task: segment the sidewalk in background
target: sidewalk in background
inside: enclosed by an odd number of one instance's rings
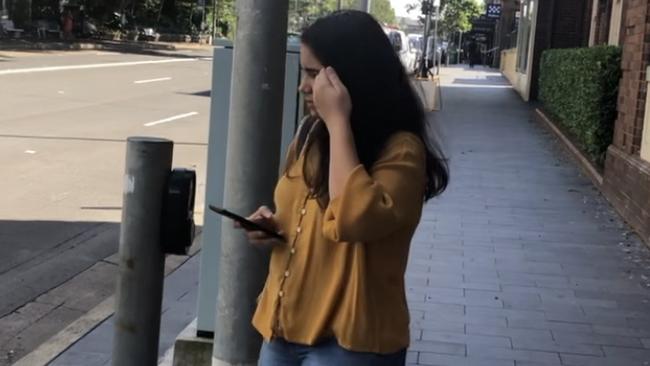
[[[530,109],[498,74],[491,70],[444,69],[441,79],[444,102],[442,111],[433,114],[431,119],[439,132],[451,164],[451,185],[446,193],[426,205],[422,220],[413,242],[407,276],[408,299],[412,318],[412,345],[408,355],[408,365],[464,365],[528,366],[541,365],[598,366],[637,366],[650,364],[650,252],[624,224],[543,127],[532,122]],[[198,260],[196,256],[167,278],[166,284],[160,355],[173,344],[173,339],[195,316]],[[110,364],[112,331],[110,318],[50,364],[54,366],[89,366]]]
[[[194,43],[149,42],[139,41],[123,41],[89,40],[62,41],[56,40],[50,41],[11,39],[0,39],[0,51],[59,51],[90,50],[113,51],[131,52],[140,51],[171,51],[180,50],[209,49],[213,46]]]

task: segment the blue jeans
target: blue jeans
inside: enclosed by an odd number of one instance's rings
[[[404,366],[406,358],[406,349],[392,354],[382,354],[355,352],[347,350],[338,345],[337,340],[330,340],[313,346],[309,346],[291,343],[281,339],[274,339],[270,342],[264,342],[261,351],[258,366]]]

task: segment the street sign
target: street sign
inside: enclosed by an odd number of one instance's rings
[[[500,18],[501,12],[501,4],[488,4],[487,7],[487,14],[486,14],[488,18]]]

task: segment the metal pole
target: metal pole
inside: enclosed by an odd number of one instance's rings
[[[162,295],[163,291],[164,265],[165,257],[160,245],[160,222],[162,206],[162,199],[172,162],[173,142],[165,139],[132,137],[127,140],[126,163],[119,251],[119,277],[117,291],[112,366],[157,366]]]
[[[440,68],[438,53],[438,24],[440,5],[436,6],[436,13],[434,21],[434,48],[433,53],[434,61],[436,68],[436,74],[439,74]]]
[[[458,32],[458,63],[460,66],[461,62],[460,61],[463,54],[463,32]]]
[[[257,0],[238,0],[237,5],[238,23],[234,51],[231,96],[224,194],[224,207],[242,214],[252,213],[259,205],[272,203],[274,187],[278,179],[283,110],[283,95],[285,71],[288,0],[263,1]],[[256,365],[262,340],[251,324],[251,317],[256,305],[256,299],[262,289],[268,266],[268,254],[252,247],[240,230],[234,229],[232,222],[224,220],[222,228],[221,253],[212,366],[236,365],[241,366]]]
[[[215,44],[215,41],[217,37],[217,24],[218,20],[217,7],[217,0],[213,0],[212,5],[213,10],[212,21],[212,44]]]
[[[359,10],[369,13],[371,12],[371,6],[372,0],[359,0]]]
[[[337,10],[341,10],[341,0],[337,0]]]
[[[425,24],[423,38],[422,54],[420,66],[420,78],[427,78],[427,60],[428,42],[428,38],[430,30],[430,25],[431,17],[429,9],[429,4],[431,4],[430,0],[424,0],[423,5],[426,7],[427,11],[425,15]]]

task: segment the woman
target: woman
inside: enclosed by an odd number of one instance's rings
[[[286,241],[278,241],[261,232],[247,232],[251,244],[272,248],[269,274],[252,323],[265,339],[260,358],[261,366],[292,365],[347,365],[362,366],[403,365],[409,341],[409,319],[404,286],[404,277],[410,242],[419,221],[424,201],[442,192],[447,185],[448,175],[445,163],[439,153],[427,143],[424,112],[410,85],[407,75],[381,27],[369,14],[356,11],[342,11],[319,19],[302,34],[301,63],[304,74],[300,89],[312,114],[302,125],[288,155],[285,173],[278,182],[275,193],[276,212],[263,206],[249,218],[284,234]]]

